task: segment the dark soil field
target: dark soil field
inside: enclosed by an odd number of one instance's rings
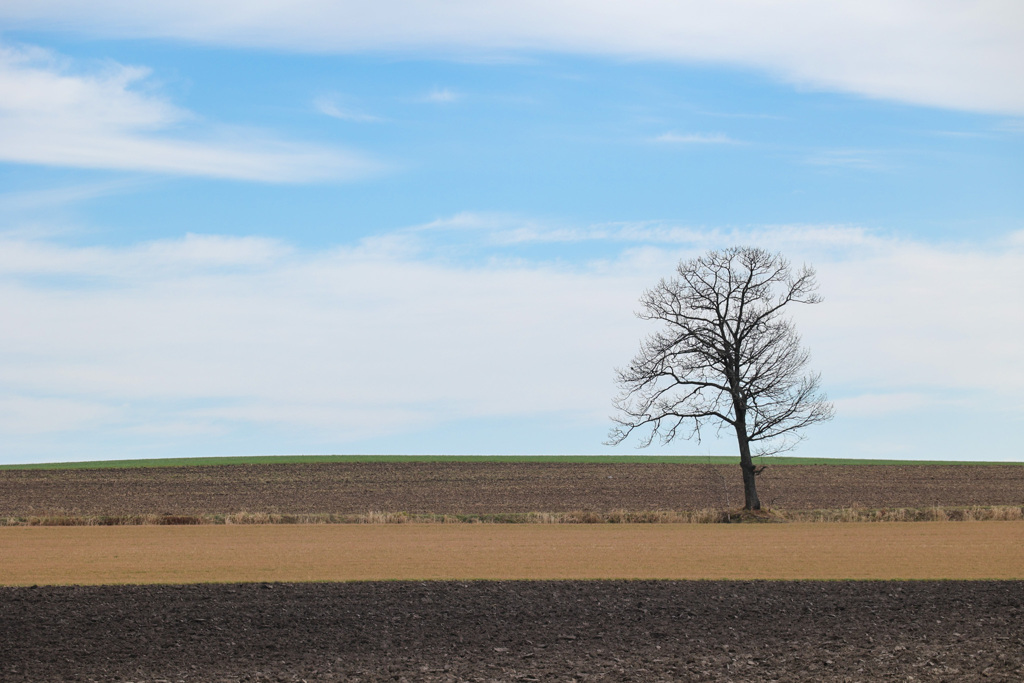
[[[73,470],[0,470],[0,517],[63,515],[189,515],[245,512],[362,514],[369,512],[456,513],[563,512],[575,511],[724,509],[742,506],[739,466],[676,464],[590,464],[463,462],[341,463]],[[860,507],[866,508],[1024,504],[1024,466],[950,466],[930,465],[880,466],[771,465],[758,480],[763,505],[788,510]]]
[[[602,582],[546,582],[254,584],[37,588],[0,588],[0,679],[7,682],[90,681],[681,681],[1024,681],[1024,582]]]

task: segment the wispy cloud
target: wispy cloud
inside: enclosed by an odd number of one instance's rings
[[[475,242],[493,246],[511,246],[529,244],[573,243],[593,241],[603,241],[619,243],[670,244],[689,244],[709,234],[701,229],[654,221],[607,223],[584,225],[567,224],[553,221],[499,213],[463,212],[409,228],[402,232],[411,233],[455,234],[457,240],[466,245]]]
[[[653,139],[657,142],[670,144],[689,145],[732,145],[741,144],[741,142],[721,133],[687,133],[667,132]]]
[[[937,130],[925,131],[926,134],[938,137],[968,139],[975,139],[991,137],[990,135],[974,131]]]
[[[816,244],[820,248],[846,250],[877,247],[879,237],[860,227],[844,225],[771,225],[752,227],[712,228],[669,221],[630,221],[598,223],[582,225],[501,213],[461,212],[448,217],[440,218],[396,232],[395,235],[428,233],[453,235],[464,244],[475,242],[496,246],[589,242],[607,242],[623,245],[653,245],[665,247],[712,248],[721,244],[769,241],[781,248],[796,245]]]
[[[884,171],[892,168],[892,164],[886,160],[881,152],[870,150],[846,149],[832,149],[830,150],[820,150],[804,158],[804,163],[809,165],[825,167],[837,167],[868,171]]]
[[[1024,133],[1024,119],[1009,119],[1002,122],[997,126],[997,130],[1015,133]]]
[[[383,121],[380,117],[368,114],[356,108],[343,104],[341,97],[324,95],[314,99],[314,106],[316,110],[325,115],[342,120],[359,123],[373,123]]]
[[[422,102],[442,104],[451,103],[461,100],[464,96],[460,93],[455,91],[450,88],[434,88],[420,99]]]
[[[444,55],[488,55],[551,51],[752,67],[799,84],[924,105],[1015,114],[1024,114],[1024,82],[1019,76],[1019,65],[1024,62],[1024,14],[1016,0],[988,0],[966,3],[955,0],[863,0],[856,2],[809,3],[801,0],[724,0],[720,2],[654,0],[642,3],[619,0],[588,4],[584,13],[574,0],[528,3],[494,0],[469,3],[426,3],[409,0],[382,0],[369,4],[347,0],[263,0],[247,3],[215,3],[197,0],[107,0],[85,3],[69,0],[8,0],[0,5],[0,22],[12,29],[62,29],[111,36],[174,38],[223,45],[344,53],[360,50],[430,51]]]
[[[34,47],[0,47],[0,148],[0,149],[0,160],[20,163],[214,177],[267,182],[300,182],[361,177],[379,171],[382,166],[357,154],[315,145],[277,140],[261,131],[228,129],[201,124],[197,117],[144,89],[150,72],[144,68],[112,64],[91,73],[78,73],[67,59]]]
[[[18,276],[22,275],[100,278],[108,283],[123,282],[136,282],[140,279],[154,281],[168,276],[179,277],[188,274],[196,275],[214,269],[268,267],[288,257],[292,250],[279,241],[260,237],[230,237],[189,234],[180,239],[146,242],[126,248],[95,247],[67,248],[52,242],[12,238],[7,235],[0,236],[0,276]]]
[[[139,186],[138,180],[120,180],[45,188],[0,193],[0,209],[12,212],[58,206],[80,202],[120,193]]]

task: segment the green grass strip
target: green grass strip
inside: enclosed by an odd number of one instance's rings
[[[146,468],[270,464],[333,463],[373,462],[380,463],[432,462],[575,463],[604,464],[637,463],[680,464],[738,464],[738,456],[651,456],[647,455],[625,456],[453,456],[421,455],[300,455],[268,456],[203,457],[183,458],[117,460],[51,463],[0,465],[0,470],[48,470]],[[885,460],[779,456],[757,460],[771,466],[784,465],[890,466],[907,465],[1024,465],[1020,462],[912,460]]]

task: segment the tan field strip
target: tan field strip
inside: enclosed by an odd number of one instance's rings
[[[0,585],[229,582],[233,581],[331,581],[409,579],[1024,579],[1024,522],[920,523],[804,523],[747,525],[641,524],[561,525],[257,525],[95,527],[0,527]]]

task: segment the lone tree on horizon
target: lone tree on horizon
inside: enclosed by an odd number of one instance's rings
[[[752,461],[752,443],[758,448],[754,455],[767,455],[789,450],[802,438],[799,433],[804,427],[831,419],[834,409],[820,389],[820,375],[806,372],[809,356],[784,308],[790,303],[819,304],[814,270],[806,265],[795,273],[783,255],[752,247],[734,247],[678,263],[676,278],[664,279],[642,295],[639,318],[663,323],[661,329],[644,339],[638,353],[625,369],[615,369],[620,393],[613,403],[619,412],[608,443],[618,444],[640,429],[642,448],[659,439],[664,445],[678,438],[701,440],[701,430],[710,421],[720,430],[731,425],[737,437],[744,486],[745,510],[760,510],[755,477],[760,471]]]

